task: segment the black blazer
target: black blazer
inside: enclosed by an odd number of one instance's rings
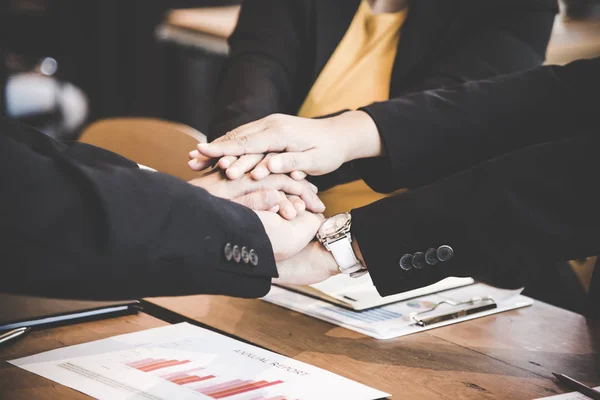
[[[346,32],[361,0],[247,0],[243,3],[237,27],[229,40],[231,51],[218,89],[214,116],[208,138],[212,140],[238,126],[274,113],[296,114],[316,79]],[[391,79],[390,98],[396,98],[411,92],[460,84],[469,80],[481,79],[522,70],[537,66],[543,62],[557,7],[556,0],[413,0],[403,28]],[[337,184],[357,179],[359,175],[390,166],[383,163],[372,163],[367,171],[352,171],[346,166],[331,174],[311,179],[322,190]],[[381,112],[371,114],[386,144],[405,132],[394,116],[393,109],[381,107]],[[380,184],[372,187],[378,191],[391,191],[390,187]],[[412,186],[413,181],[395,182],[402,187]]]
[[[598,118],[598,94],[600,90],[600,58],[575,62],[565,67],[550,66],[489,80],[471,82],[451,89],[441,89],[407,96],[385,105],[393,108],[400,126],[411,132],[418,132],[421,139],[412,142],[416,152],[429,157],[412,156],[401,141],[389,142],[391,153],[407,155],[392,162],[390,176],[397,181],[404,181],[417,171],[428,170],[427,178],[436,182],[398,196],[387,198],[353,211],[352,233],[357,239],[375,285],[383,296],[428,285],[448,276],[479,276],[500,286],[529,285],[555,262],[572,260],[600,254],[600,191],[594,190],[600,177],[600,122]],[[398,265],[402,255],[426,251],[441,245],[450,245],[456,254],[449,261],[419,269],[404,270]],[[486,161],[443,179],[444,172],[466,166],[463,158],[473,147],[478,149],[477,157]],[[599,289],[600,272],[596,271],[589,298],[596,317],[600,317]]]
[[[0,197],[0,292],[12,292],[61,297],[96,298],[132,298],[157,295],[220,294],[244,297],[257,297],[267,294],[272,278],[277,276],[272,248],[261,222],[253,211],[235,203],[211,196],[206,191],[167,175],[140,170],[136,164],[112,153],[81,143],[62,144],[39,132],[9,120],[0,118],[0,183],[2,190]],[[223,249],[227,243],[254,249],[258,257],[258,266],[225,260]]]

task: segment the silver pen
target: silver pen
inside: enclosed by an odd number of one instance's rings
[[[0,335],[0,344],[2,344],[14,339],[20,337],[31,330],[31,328],[29,327],[20,327],[22,328],[17,328],[6,332],[1,334]]]
[[[421,319],[417,318],[413,318],[418,326],[424,327],[429,325],[463,317],[473,314],[486,311],[492,309],[497,308],[497,304],[491,299],[485,299],[481,304],[471,307],[464,309],[454,311],[444,314]]]

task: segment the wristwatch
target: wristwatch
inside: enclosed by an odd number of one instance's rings
[[[366,268],[357,258],[351,244],[352,241],[350,232],[351,224],[351,213],[342,213],[333,216],[325,220],[320,227],[316,235],[318,240],[327,250],[331,252],[339,267],[340,272],[355,278],[360,277],[369,271]]]

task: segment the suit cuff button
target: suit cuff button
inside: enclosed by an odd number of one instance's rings
[[[441,261],[437,258],[437,249],[433,248],[431,248],[426,251],[425,256],[425,260],[427,264],[432,266],[437,264]]]
[[[422,252],[417,252],[413,254],[412,263],[415,269],[421,269],[427,265],[425,259],[425,254]]]
[[[450,246],[446,245],[439,246],[436,252],[438,259],[443,262],[450,260],[454,255],[454,251],[453,250]]]
[[[250,257],[248,249],[244,246],[241,250],[241,258],[244,264],[248,264],[250,261]]]
[[[236,246],[233,246],[233,258],[236,263],[239,263],[241,259],[241,251],[239,246],[238,245],[234,245]]]
[[[233,256],[233,248],[231,244],[232,243],[227,243],[224,248],[224,255],[227,261],[231,261],[231,260]]]
[[[403,270],[407,271],[412,269],[413,267],[412,260],[413,256],[410,254],[405,254],[400,258],[399,263],[399,265]]]
[[[249,253],[249,258],[250,262],[253,266],[257,266],[259,261],[258,255],[256,253],[254,249],[251,249]]]

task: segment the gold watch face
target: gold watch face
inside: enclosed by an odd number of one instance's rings
[[[347,223],[351,218],[349,213],[341,213],[333,216],[324,221],[319,230],[318,235],[321,237],[327,237],[332,236],[339,232]]]

